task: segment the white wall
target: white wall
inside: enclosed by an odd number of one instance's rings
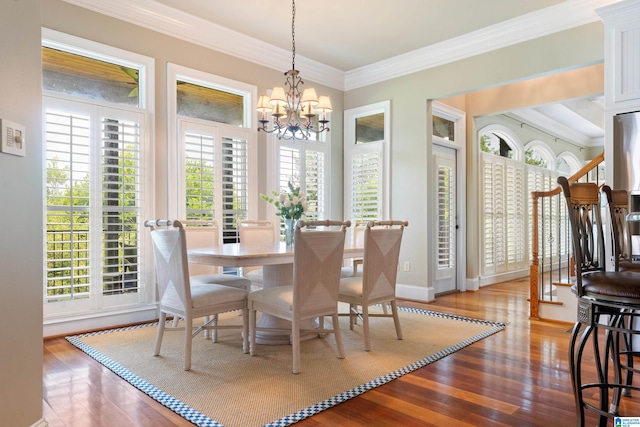
[[[41,97],[40,2],[36,0],[5,0],[0,3],[2,22],[0,30],[0,118],[26,125],[26,158],[0,153],[0,311],[2,318],[0,326],[0,424],[7,426],[28,426],[37,424],[42,418],[42,206]]]

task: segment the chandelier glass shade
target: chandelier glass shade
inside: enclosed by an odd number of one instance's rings
[[[258,100],[257,109],[259,116],[259,131],[276,134],[280,139],[293,140],[308,140],[313,133],[318,134],[325,131],[329,131],[327,115],[332,109],[330,98],[326,96],[318,97],[314,88],[301,89],[304,83],[295,67],[295,0],[292,1],[292,68],[285,73],[286,78],[284,87],[274,87],[270,95],[261,95]]]

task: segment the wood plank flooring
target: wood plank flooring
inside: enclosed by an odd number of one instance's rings
[[[428,304],[402,301],[401,305],[508,323],[506,329],[445,358],[394,381],[300,422],[296,426],[306,427],[325,426],[493,426],[575,426],[575,410],[568,369],[569,324],[528,320],[528,278],[486,287],[477,292],[456,293],[439,297],[436,302]],[[61,338],[50,338],[44,342],[43,414],[51,427],[187,426],[191,424],[125,382]],[[623,408],[640,417],[640,402],[631,401]],[[590,418],[586,425],[595,425],[595,418]]]

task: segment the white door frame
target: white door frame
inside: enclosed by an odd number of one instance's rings
[[[432,123],[432,116],[441,117],[454,122],[454,141],[447,140],[433,135],[428,135],[431,144],[450,148],[456,151],[456,200],[457,208],[456,259],[456,290],[463,292],[467,290],[466,264],[466,225],[467,221],[466,210],[466,113],[460,110],[437,101],[429,101],[431,108],[427,108],[428,116],[428,123]],[[429,262],[431,274],[431,283],[435,283],[437,268],[437,257],[429,256]],[[437,236],[437,223],[433,220],[431,226],[431,236]],[[436,203],[431,203],[433,211],[431,212],[432,218],[437,218]],[[428,167],[433,166],[433,155],[431,158]],[[437,197],[435,191],[431,197]],[[427,127],[432,130],[432,125]]]

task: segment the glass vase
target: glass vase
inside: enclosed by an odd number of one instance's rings
[[[296,220],[287,218],[286,220],[285,218],[285,240],[286,246],[292,246],[294,242],[294,229],[296,222]]]

